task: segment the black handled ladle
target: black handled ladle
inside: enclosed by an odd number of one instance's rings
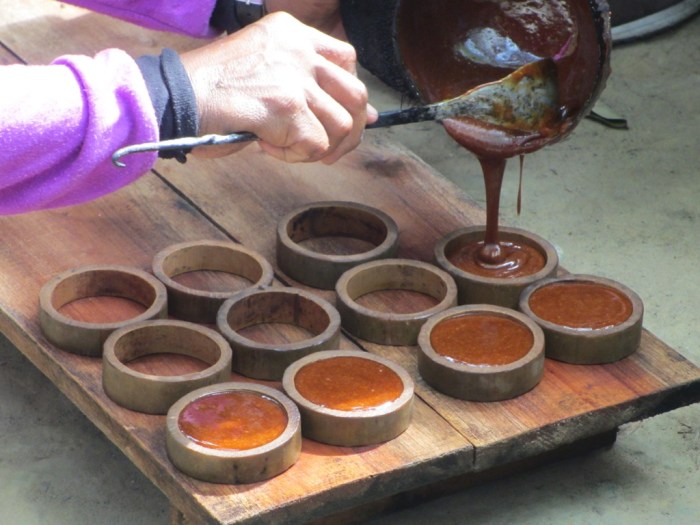
[[[432,104],[382,112],[374,123],[367,125],[367,129],[386,127],[397,125],[465,116],[518,132],[538,132],[559,118],[556,64],[552,59],[546,58],[524,65],[500,80],[476,87],[454,98]],[[240,132],[227,135],[210,134],[199,137],[189,137],[127,146],[116,151],[112,156],[113,163],[119,167],[124,167],[121,157],[138,152],[178,150],[251,141],[259,139],[254,133]]]

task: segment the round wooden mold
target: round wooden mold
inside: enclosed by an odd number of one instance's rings
[[[302,431],[305,437],[328,444],[342,446],[365,446],[389,441],[404,432],[410,424],[413,409],[414,389],[413,381],[405,370],[391,361],[360,351],[331,350],[312,354],[292,364],[285,372],[282,382],[285,392],[299,407],[302,420]]]
[[[469,272],[455,265],[452,261],[453,255],[466,246],[474,243],[483,242],[485,234],[485,226],[474,226],[456,230],[445,236],[435,246],[435,257],[438,265],[452,275],[457,284],[459,304],[492,304],[517,309],[521,293],[528,286],[542,279],[555,275],[558,268],[558,256],[554,247],[546,240],[532,233],[521,229],[504,227],[499,229],[499,241],[525,245],[534,249],[543,257],[544,265],[540,270],[528,275],[507,277],[492,277]]]
[[[617,361],[632,354],[640,346],[644,306],[641,298],[629,288],[613,280],[591,275],[572,274],[556,278],[547,279],[532,285],[523,292],[520,302],[520,309],[541,327],[545,335],[547,357],[574,364],[602,364]],[[573,306],[579,313],[596,306],[602,308],[597,315],[599,322],[594,327],[583,318],[566,320],[552,317],[551,308],[555,307],[557,315],[562,315]],[[547,306],[538,306],[533,301],[540,294],[556,291],[555,286],[561,287],[558,300],[553,294],[554,301]],[[578,300],[571,293],[581,294]],[[540,295],[541,300],[547,299],[545,295]]]
[[[173,403],[187,393],[201,387],[230,380],[232,352],[227,341],[214,330],[188,322],[172,320],[145,321],[122,328],[112,333],[104,343],[103,366],[103,387],[108,396],[119,405],[132,410],[150,414],[166,414]],[[166,376],[143,373],[129,367],[128,363],[134,359],[155,354],[179,354],[198,359],[210,365],[204,371]]]
[[[39,318],[42,332],[49,341],[61,349],[80,355],[98,357],[102,355],[104,341],[113,331],[133,323],[156,318],[163,318],[167,316],[167,290],[160,281],[151,275],[139,269],[122,266],[100,265],[92,265],[69,270],[49,280],[40,290],[40,311]],[[58,311],[63,307],[76,300],[101,296],[119,297],[133,301],[145,307],[145,311],[125,321],[98,323],[85,322],[70,318]]]
[[[394,256],[398,249],[398,227],[391,217],[377,209],[357,203],[338,201],[329,201],[309,204],[293,211],[283,217],[278,224],[277,233],[277,263],[281,270],[291,277],[302,283],[316,288],[332,290],[340,276],[349,269],[365,262]],[[367,242],[375,247],[368,250],[351,254],[327,254],[312,250],[300,244],[304,241],[326,237],[347,237]]]
[[[452,276],[432,265],[418,261],[406,259],[389,259],[365,263],[345,272],[336,284],[337,306],[341,316],[343,328],[353,335],[371,342],[390,345],[415,345],[421,327],[429,317],[457,304],[457,288]],[[384,290],[409,290],[430,296],[440,302],[431,308],[412,313],[402,313],[382,312],[365,307],[357,303],[357,299],[366,294]]]
[[[456,398],[473,401],[498,401],[516,397],[534,388],[542,379],[544,368],[544,334],[538,325],[522,313],[495,305],[466,305],[452,308],[433,317],[423,326],[419,335],[418,370],[425,381],[439,391]],[[444,342],[439,345],[433,337],[440,328],[441,323],[459,322],[463,319],[469,321],[485,321],[479,332],[470,338],[455,330],[454,347],[445,352]],[[509,344],[512,339],[511,333],[519,337],[530,336],[517,351],[499,353],[490,349],[489,340],[493,334]],[[458,351],[460,341],[472,345],[464,350],[470,354],[467,358],[456,358],[447,355],[453,350]],[[481,337],[490,338],[480,342]]]
[[[340,337],[340,317],[336,309],[329,303],[323,299],[303,290],[286,287],[272,287],[264,289],[255,289],[242,292],[224,302],[218,314],[217,325],[220,331],[229,342],[234,351],[233,370],[245,376],[258,379],[279,381],[287,367],[296,360],[311,353],[337,347]],[[311,337],[286,343],[266,343],[252,340],[239,332],[246,328],[267,323],[277,323],[293,325],[309,332]]]
[[[201,388],[186,395],[175,403],[168,412],[167,419],[166,447],[169,458],[178,469],[195,478],[209,482],[228,484],[242,484],[263,481],[284,472],[297,461],[301,450],[301,435],[300,414],[295,404],[279,391],[265,386],[251,383],[230,382]],[[206,411],[206,406],[217,408],[208,412],[216,414],[216,420],[204,422],[210,426],[197,425],[202,422],[197,412],[199,407]]]
[[[164,283],[168,291],[169,314],[187,321],[215,324],[217,312],[225,300],[241,290],[221,291],[209,291],[192,288],[175,281],[173,277],[189,272],[206,270],[224,272],[242,277],[251,282],[251,287],[269,286],[272,282],[274,274],[271,264],[257,253],[238,244],[208,240],[181,243],[165,248],[155,256],[152,265],[154,275]]]

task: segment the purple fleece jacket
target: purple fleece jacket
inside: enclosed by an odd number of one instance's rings
[[[126,169],[112,166],[111,155],[117,149],[126,145],[158,140],[158,128],[154,110],[141,73],[134,60],[121,50],[111,49],[98,53],[95,57],[77,56],[61,56],[48,65],[18,65],[0,66],[0,215],[14,214],[81,203],[114,191],[134,181],[152,167],[157,157],[155,153],[134,155],[128,158]],[[208,22],[216,0],[129,0],[97,1],[79,0],[70,2],[154,29],[173,31],[200,37],[214,36]]]

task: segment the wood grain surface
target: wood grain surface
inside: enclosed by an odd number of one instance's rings
[[[367,133],[363,146],[334,165],[287,165],[265,157],[254,144],[236,156],[217,161],[159,162],[155,170],[128,187],[91,203],[70,208],[0,218],[0,330],[112,440],[170,499],[175,509],[174,518],[199,523],[289,523],[310,521],[451,478],[505,466],[597,436],[608,434],[622,424],[700,400],[700,370],[647,331],[638,352],[616,364],[591,366],[570,365],[546,360],[544,380],[531,392],[512,400],[494,403],[477,403],[454,400],[431,389],[417,376],[415,347],[383,346],[342,337],[341,348],[366,350],[404,365],[415,381],[418,398],[412,425],[404,434],[386,444],[357,448],[332,447],[304,439],[300,461],[284,474],[265,482],[239,486],[202,483],[178,472],[166,457],[164,417],[144,415],[121,408],[108,399],[101,386],[101,360],[74,355],[55,348],[44,339],[38,326],[38,294],[44,282],[66,269],[91,264],[122,264],[148,270],[155,253],[176,242],[210,239],[233,240],[260,252],[277,269],[277,285],[300,285],[279,272],[275,259],[275,230],[278,218],[305,203],[326,200],[349,200],[380,208],[398,223],[400,234],[399,256],[431,262],[435,243],[443,235],[462,226],[483,223],[484,213],[469,198],[401,146],[392,143],[380,131]],[[107,47],[121,47],[133,54],[154,53],[165,45],[180,50],[196,45],[196,41],[145,30],[56,2],[0,0],[2,21],[0,63],[46,63],[63,52],[90,54]],[[335,292],[308,289],[333,302]]]

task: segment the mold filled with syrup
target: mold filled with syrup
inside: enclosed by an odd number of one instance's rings
[[[609,328],[622,324],[632,315],[633,308],[632,303],[626,295],[612,287],[597,283],[581,282],[563,282],[546,285],[533,292],[529,299],[529,306],[533,313],[542,319],[561,326],[582,330],[589,330]]]
[[[404,391],[404,384],[400,377],[390,368],[373,360],[347,356],[330,358],[312,362],[299,369],[295,376],[294,383],[299,394],[312,403],[330,409],[346,411],[369,410],[382,407],[398,399]]]
[[[286,411],[278,402],[267,396],[255,392],[243,390],[234,390],[201,396],[190,403],[180,412],[178,423],[180,430],[194,442],[209,449],[248,450],[263,446],[273,441],[283,433],[288,423],[288,417]]]
[[[430,336],[430,344],[436,353],[453,362],[472,365],[487,366],[505,365],[516,361],[528,354],[534,343],[534,337],[530,329],[521,323],[501,315],[479,314],[470,313],[447,318],[436,324],[432,329]]]

